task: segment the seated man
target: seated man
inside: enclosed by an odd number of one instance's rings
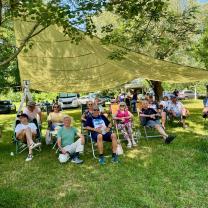
[[[79,157],[79,153],[84,151],[84,136],[80,134],[76,128],[71,126],[71,117],[70,117],[66,115],[63,119],[64,126],[59,129],[57,135],[57,141],[58,147],[61,152],[58,159],[59,159],[60,163],[64,163],[68,161],[70,157],[71,154],[72,158],[72,162],[78,164],[83,163],[83,160],[80,160]],[[80,138],[76,141],[75,142],[75,137],[77,136]]]
[[[176,137],[174,136],[169,136],[162,127],[158,118],[157,117],[159,114],[153,109],[148,107],[149,104],[148,101],[143,101],[142,106],[142,108],[139,114],[139,116],[143,118],[145,121],[145,126],[151,127],[156,129],[160,134],[163,138],[165,143],[167,144],[171,143],[171,141]],[[144,123],[143,124],[144,126]]]
[[[179,118],[181,123],[183,124],[183,128],[187,128],[187,125],[185,124],[185,120],[189,114],[189,112],[184,106],[181,102],[178,101],[176,96],[172,96],[171,98],[171,102],[170,102],[168,107],[168,111],[170,118]]]
[[[27,159],[26,157],[26,161],[31,161],[33,157],[32,154],[32,149],[41,145],[41,143],[34,143],[33,139],[36,137],[37,133],[37,128],[35,124],[33,123],[29,123],[28,120],[28,115],[26,114],[22,114],[18,117],[20,117],[20,124],[17,125],[15,129],[16,137],[17,139],[22,141],[23,142],[27,143],[29,149],[29,153]]]
[[[86,124],[86,129],[90,131],[91,131],[91,135],[93,140],[98,143],[97,144],[99,153],[99,162],[101,165],[105,164],[105,159],[103,153],[103,141],[107,141],[112,142],[112,161],[113,163],[117,163],[118,161],[118,156],[116,155],[117,145],[117,139],[115,134],[111,132],[111,124],[107,118],[103,115],[100,115],[99,108],[98,106],[94,106],[93,108],[93,112],[91,117],[88,117]]]
[[[203,118],[207,118],[208,116],[208,95],[203,101],[204,107],[202,112],[202,116]]]

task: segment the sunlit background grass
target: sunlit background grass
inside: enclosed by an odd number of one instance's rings
[[[71,163],[63,164],[59,164],[56,153],[50,147],[43,145],[42,153],[35,153],[33,161],[26,163],[25,160],[27,152],[10,157],[10,153],[15,151],[15,147],[12,141],[14,114],[6,115],[0,115],[0,124],[3,130],[0,146],[0,207],[4,208],[46,207],[113,208],[204,208],[208,208],[208,125],[201,116],[202,101],[186,101],[186,106],[190,109],[191,115],[188,120],[189,128],[185,130],[175,124],[167,127],[167,132],[176,134],[178,136],[171,145],[165,145],[160,138],[156,138],[147,140],[141,137],[138,147],[128,151],[123,143],[125,155],[120,158],[120,163],[115,165],[110,163],[110,158],[107,158],[107,164],[101,167],[91,154],[90,144],[87,144],[85,153],[82,158],[86,161],[81,165],[76,165]],[[80,127],[80,109],[75,109],[65,111],[74,118],[74,125]],[[46,124],[44,116],[43,134],[45,132]],[[110,154],[109,145],[105,153]],[[135,116],[135,122],[139,119]]]

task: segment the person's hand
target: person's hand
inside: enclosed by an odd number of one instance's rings
[[[125,122],[125,118],[122,118],[121,121],[124,122]]]
[[[107,132],[105,133],[110,132],[110,128],[108,127],[104,130]]]
[[[62,148],[61,150],[62,154],[66,154],[68,152]]]
[[[96,132],[100,134],[102,134],[102,130],[100,129],[95,129]]]
[[[155,114],[152,114],[151,116],[150,114],[150,118],[155,119]]]

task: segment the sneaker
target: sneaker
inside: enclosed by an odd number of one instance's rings
[[[83,160],[82,160],[77,157],[76,157],[72,159],[71,162],[76,164],[80,164],[83,163]]]
[[[118,155],[116,155],[113,157],[112,158],[111,162],[114,163],[118,163]]]
[[[166,144],[170,144],[175,138],[176,136],[171,135],[167,137],[165,141]]]
[[[132,144],[134,148],[135,146],[136,148],[137,144],[135,141],[136,140],[132,140]]]
[[[188,128],[188,125],[184,125],[183,127],[184,129]]]
[[[133,143],[129,142],[128,141],[127,148],[132,148],[132,144]]]
[[[39,141],[38,143],[34,143],[30,145],[30,148],[33,149],[40,146],[41,144]]]
[[[25,161],[27,162],[32,160],[33,158],[32,154],[28,154],[28,155]]]
[[[104,156],[98,158],[100,159],[98,160],[100,165],[104,165],[105,164],[105,160]]]

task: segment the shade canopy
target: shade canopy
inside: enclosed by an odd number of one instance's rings
[[[21,80],[30,80],[32,89],[49,92],[86,92],[109,89],[119,86],[127,82],[137,78],[143,78],[151,80],[155,80],[173,83],[180,83],[191,82],[208,79],[208,72],[204,70],[172,63],[166,61],[158,60],[142,54],[130,52],[121,60],[110,59],[109,56],[112,52],[120,48],[112,45],[102,45],[100,40],[95,37],[92,39],[87,37],[81,41],[78,45],[71,43],[71,39],[66,36],[64,36],[62,28],[57,26],[50,26],[31,39],[32,47],[28,52],[21,52],[18,56],[18,61]],[[23,40],[32,28],[35,23],[17,20],[14,24],[17,44],[17,46],[20,45],[21,40]]]

